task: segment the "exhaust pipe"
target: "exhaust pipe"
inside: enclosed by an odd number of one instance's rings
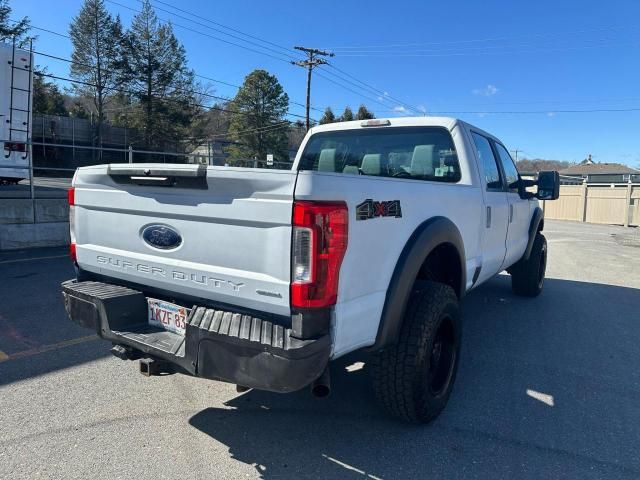
[[[319,378],[314,381],[311,386],[311,391],[314,396],[319,398],[323,398],[328,396],[331,392],[330,381],[330,372],[328,364],[327,366]]]

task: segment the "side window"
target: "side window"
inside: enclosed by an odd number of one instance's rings
[[[519,193],[519,177],[517,169],[510,155],[504,146],[498,143],[495,143],[496,149],[502,163],[503,169],[505,173],[507,185],[510,192]]]
[[[489,140],[483,136],[472,131],[472,136],[474,141],[478,156],[482,165],[486,181],[486,186],[487,190],[502,190],[502,183],[497,161],[493,153]]]

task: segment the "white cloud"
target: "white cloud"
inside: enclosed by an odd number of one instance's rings
[[[486,87],[472,90],[472,93],[476,95],[487,96],[487,97],[492,96],[498,93],[499,90],[495,85],[489,84]]]
[[[384,100],[385,99],[381,96],[379,96],[376,98],[380,101]]]
[[[547,115],[548,117],[552,117],[556,116],[556,113],[554,112],[548,112]]]
[[[421,113],[426,114],[427,112],[427,108],[423,104],[419,104],[417,107],[417,108]]]
[[[394,112],[403,113],[407,112],[407,109],[403,106],[397,106],[393,108]]]

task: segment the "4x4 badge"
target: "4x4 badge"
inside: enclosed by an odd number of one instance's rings
[[[402,216],[400,200],[386,201],[373,201],[372,199],[368,199],[356,206],[356,220],[365,220],[377,217],[390,217],[401,218]]]

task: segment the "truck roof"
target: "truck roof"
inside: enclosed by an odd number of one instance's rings
[[[385,121],[389,121],[391,127],[396,126],[438,126],[446,128],[450,130],[454,128],[456,124],[461,120],[450,117],[421,116],[419,117],[404,117],[378,118],[374,120]],[[363,128],[362,126],[363,120],[355,120],[357,121],[339,122],[315,126],[311,129],[310,133],[316,133],[321,132]]]

